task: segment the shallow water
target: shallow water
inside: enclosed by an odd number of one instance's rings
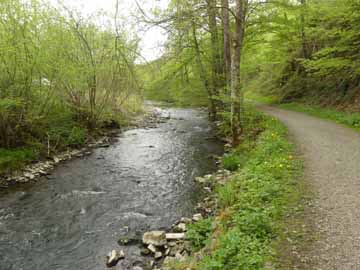
[[[172,119],[152,129],[135,129],[123,133],[117,142],[108,148],[96,149],[92,155],[70,161],[59,166],[48,179],[43,178],[36,183],[0,192],[0,270],[40,269],[63,270],[106,269],[104,261],[107,253],[113,249],[124,249],[127,258],[114,269],[129,269],[143,261],[137,246],[119,247],[116,241],[121,235],[139,233],[150,230],[165,229],[181,217],[191,215],[200,192],[193,181],[194,177],[210,172],[215,168],[212,154],[221,154],[222,148],[221,144],[211,137],[211,128],[203,112],[190,109],[168,109]]]

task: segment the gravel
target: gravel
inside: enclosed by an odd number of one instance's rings
[[[360,269],[360,134],[352,130],[332,122],[319,119],[299,113],[266,106],[258,106],[261,110],[277,118],[287,126],[305,161],[305,176],[315,194],[312,209],[307,210],[315,225],[316,230],[320,236],[305,254],[300,254],[304,259],[304,269],[341,270],[353,270]]]

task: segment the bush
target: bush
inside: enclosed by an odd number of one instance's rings
[[[188,230],[186,234],[187,239],[191,242],[194,251],[197,251],[204,247],[207,243],[209,237],[212,231],[212,219],[208,218],[209,219],[204,219],[197,222],[198,223],[190,224]]]
[[[36,159],[38,156],[38,154],[36,150],[24,148],[22,149],[14,149],[10,150],[8,149],[0,148],[0,173],[8,173],[17,168],[24,165],[32,160]]]
[[[241,159],[238,155],[234,154],[228,154],[223,157],[222,162],[223,168],[230,171],[236,171],[239,167],[241,163],[242,160]]]
[[[13,147],[23,140],[23,131],[22,126],[24,126],[26,117],[24,105],[23,101],[20,99],[0,98],[0,147]]]

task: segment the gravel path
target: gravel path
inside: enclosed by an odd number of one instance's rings
[[[304,256],[303,262],[307,265],[306,269],[339,270],[360,270],[360,134],[347,128],[328,121],[316,118],[299,113],[266,106],[259,106],[261,110],[279,119],[289,128],[290,134],[294,139],[304,157],[306,179],[310,181],[311,187],[316,195],[313,204],[313,210],[316,214],[311,215],[317,230],[321,236]]]

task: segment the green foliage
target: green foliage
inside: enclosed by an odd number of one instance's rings
[[[231,171],[236,171],[239,167],[242,162],[242,159],[237,155],[239,154],[230,153],[232,154],[225,155],[222,160],[222,164],[224,169]]]
[[[208,240],[209,237],[212,231],[212,225],[213,219],[209,218],[205,219],[203,219],[195,223],[188,226],[188,230],[186,234],[186,238],[191,242],[192,248],[196,251],[200,250],[202,248],[207,244]]]
[[[356,98],[359,93],[360,74],[358,49],[360,44],[360,15],[360,3],[356,0],[336,0],[332,1],[320,0],[307,0],[306,5],[302,6],[295,1],[282,1],[274,4],[268,9],[271,10],[270,23],[266,24],[264,29],[269,29],[271,34],[266,30],[256,37],[263,42],[249,45],[244,58],[246,65],[243,75],[247,78],[246,90],[250,92],[250,96],[260,92],[260,96],[276,96],[281,101],[287,102],[310,98],[315,103],[323,105],[340,105],[351,107],[356,103]]]
[[[24,165],[30,161],[35,159],[38,157],[38,153],[35,150],[26,148],[20,149],[13,149],[9,150],[9,149],[0,148],[0,173],[7,173]]]
[[[135,63],[138,47],[138,42],[119,29],[119,22],[109,24],[113,19],[102,13],[86,18],[81,17],[81,13],[63,8],[53,8],[44,0],[23,1],[19,0],[5,0],[0,3],[0,61],[0,147],[10,149],[21,147],[34,147],[38,150],[57,151],[69,147],[77,147],[84,144],[90,132],[94,132],[111,118],[116,121],[118,117],[108,117],[121,115],[122,120],[139,107],[139,85],[135,76]]]

